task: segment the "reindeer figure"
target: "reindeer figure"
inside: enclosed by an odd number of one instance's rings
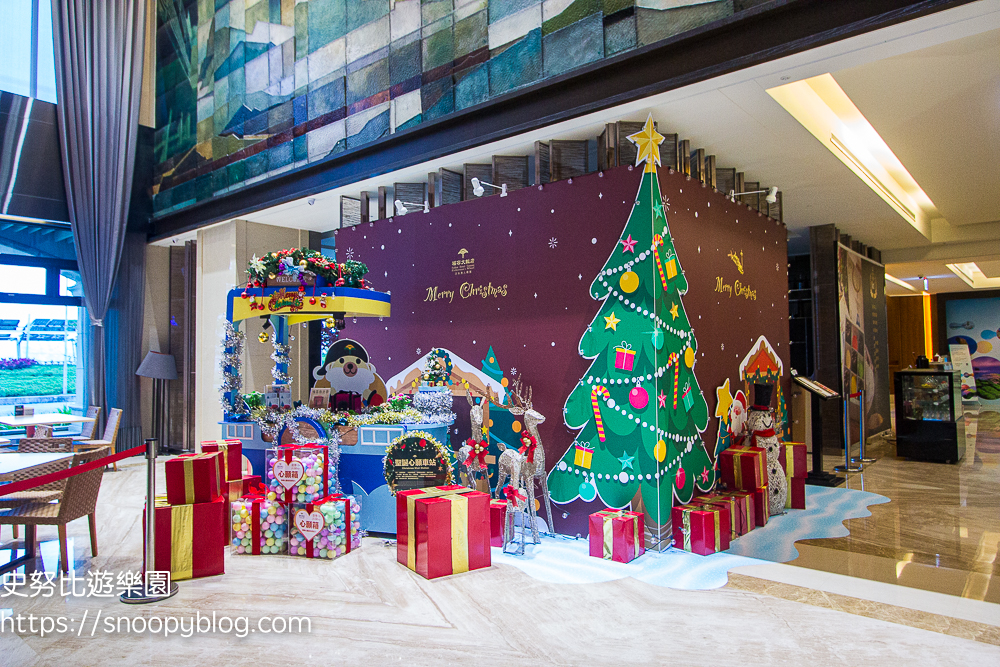
[[[489,485],[489,479],[485,459],[485,450],[488,446],[488,427],[484,428],[484,424],[488,424],[490,403],[502,407],[496,402],[497,396],[488,385],[485,394],[469,384],[466,398],[470,405],[471,438],[458,450],[458,459],[466,471],[469,488],[476,489],[475,473],[480,473],[487,483],[487,493]],[[474,391],[484,398],[478,405],[473,398]]]
[[[520,380],[515,380],[510,393],[512,405],[509,409],[512,414],[523,417],[527,433],[522,435],[523,446],[519,449],[524,459],[520,470],[523,484],[529,494],[533,534],[536,543],[538,543],[537,525],[537,515],[534,502],[536,481],[540,482],[542,497],[545,503],[548,531],[553,532],[553,523],[550,496],[548,491],[544,449],[537,426],[545,421],[545,417],[532,408],[532,388],[528,387],[526,396],[521,386]]]
[[[458,451],[458,461],[465,468],[469,488],[475,490],[477,486],[475,473],[480,473],[483,479],[486,479],[488,484],[488,473],[485,458],[487,452],[488,444],[485,440],[477,440],[471,437]]]
[[[528,503],[528,498],[523,489],[516,485],[517,478],[514,478],[515,485],[509,485],[503,488],[503,494],[507,502],[506,519],[503,532],[502,551],[505,551],[508,543],[514,540],[515,522],[514,515],[516,511],[521,513],[521,541],[516,554],[524,556],[526,540],[526,524],[528,517],[525,510]]]

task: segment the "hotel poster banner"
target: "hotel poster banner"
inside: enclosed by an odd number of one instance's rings
[[[885,270],[883,265],[859,254],[842,245],[838,245],[838,279],[842,374],[842,392],[852,394],[860,390],[864,392],[865,429],[867,438],[890,428],[890,382],[887,351],[887,321],[885,291]]]

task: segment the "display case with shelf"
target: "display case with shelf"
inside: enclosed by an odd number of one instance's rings
[[[955,463],[961,459],[965,451],[965,421],[962,403],[960,378],[958,372],[926,369],[910,369],[896,372],[895,377],[897,455],[920,460]]]

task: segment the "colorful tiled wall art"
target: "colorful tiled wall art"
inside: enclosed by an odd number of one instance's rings
[[[667,38],[734,13],[734,0],[158,0],[157,59],[155,214],[162,215],[344,151],[587,64]]]

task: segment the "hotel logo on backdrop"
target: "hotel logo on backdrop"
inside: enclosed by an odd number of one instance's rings
[[[451,265],[453,274],[456,275],[466,275],[471,274],[474,268],[474,258],[468,257],[469,251],[463,247],[457,254],[459,255],[459,259],[452,261]]]

